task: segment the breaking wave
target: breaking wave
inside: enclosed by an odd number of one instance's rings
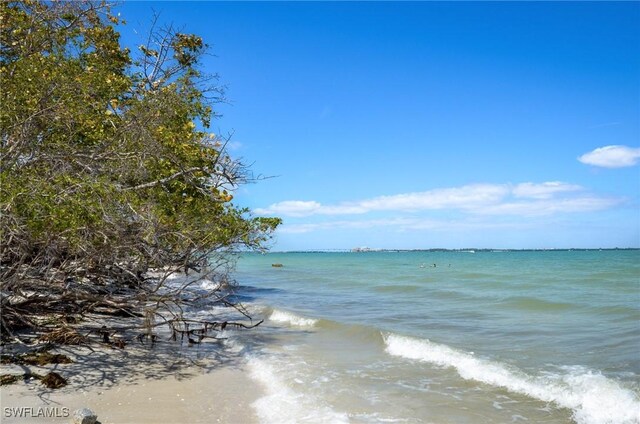
[[[548,374],[537,376],[530,375],[501,363],[479,358],[470,353],[461,351],[424,339],[420,339],[389,333],[383,335],[387,353],[391,355],[430,363],[440,366],[454,368],[463,379],[476,381],[505,389],[547,402],[552,402],[558,406],[572,410],[574,420],[580,424],[640,424],[640,401],[635,393],[599,373],[577,366],[563,368],[565,372],[561,374]]]

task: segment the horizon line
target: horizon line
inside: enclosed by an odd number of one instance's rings
[[[463,248],[362,248],[357,248],[309,249],[277,250],[269,250],[263,253],[363,253],[386,252],[433,252],[437,251],[442,252],[496,252],[500,251],[504,252],[513,251],[593,251],[640,250],[640,247],[607,247],[583,248],[579,247],[563,248],[477,248],[473,247]]]

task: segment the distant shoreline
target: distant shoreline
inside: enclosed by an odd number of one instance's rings
[[[407,249],[388,249],[366,248],[344,249],[320,249],[298,250],[271,250],[265,254],[296,253],[362,253],[391,252],[403,253],[410,252],[500,252],[556,252],[579,251],[629,251],[640,250],[640,247],[626,247],[604,248],[523,248],[519,249],[511,248],[469,248],[461,248],[457,249],[443,248]],[[244,252],[235,252],[238,253],[246,253]]]

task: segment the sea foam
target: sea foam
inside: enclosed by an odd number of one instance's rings
[[[217,282],[212,281],[208,279],[204,279],[200,281],[200,287],[204,290],[209,291],[214,290],[218,290],[221,288],[221,284]]]
[[[317,323],[316,319],[307,318],[299,316],[290,312],[283,311],[276,309],[270,314],[269,320],[276,322],[282,323],[297,327],[313,327]]]
[[[335,411],[307,392],[297,392],[288,385],[282,377],[284,370],[272,362],[262,358],[252,357],[247,364],[250,376],[264,387],[267,394],[252,404],[256,411],[260,422],[265,424],[328,423],[340,424],[349,422],[346,414]]]
[[[581,367],[565,367],[563,374],[550,374],[542,376],[531,376],[521,371],[500,363],[475,357],[472,353],[464,352],[423,339],[418,339],[390,333],[383,335],[386,346],[386,352],[394,356],[417,360],[455,369],[462,378],[504,388],[512,392],[522,394],[572,410],[574,420],[580,424],[640,424],[640,401],[635,393],[623,387],[619,383],[600,374]]]

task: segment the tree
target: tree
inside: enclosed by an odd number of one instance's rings
[[[223,94],[214,79],[201,73],[199,61],[208,48],[200,37],[175,31],[172,27],[154,28],[135,56],[120,45],[116,25],[123,23],[104,2],[42,2],[29,0],[0,3],[1,19],[0,72],[1,94],[0,119],[0,198],[1,202],[0,267],[3,337],[14,337],[18,328],[47,329],[40,319],[44,313],[82,316],[97,312],[138,316],[144,309],[148,324],[159,317],[176,331],[186,331],[180,306],[205,296],[229,305],[224,289],[228,282],[229,251],[263,248],[280,219],[252,217],[249,211],[231,204],[233,188],[252,179],[247,167],[225,153],[225,140],[207,132],[215,105]],[[191,290],[194,284],[170,285],[166,277],[179,271],[199,270],[208,265],[216,285],[205,294]],[[149,270],[164,270],[151,278]]]

